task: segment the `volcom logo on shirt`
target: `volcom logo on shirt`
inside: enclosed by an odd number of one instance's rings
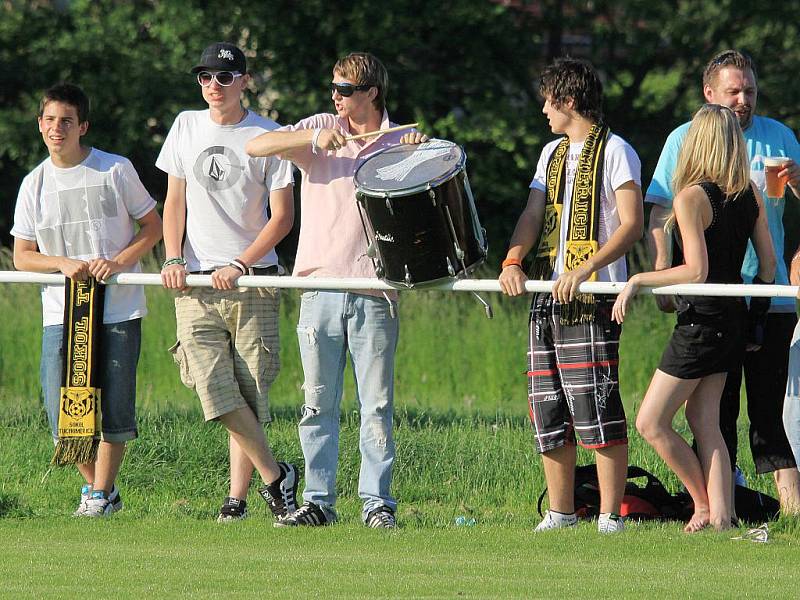
[[[238,180],[244,169],[235,152],[229,148],[222,146],[212,146],[200,153],[193,167],[193,172],[198,182],[210,192],[226,190],[234,185]]]
[[[222,58],[233,62],[234,58],[232,51],[224,49],[221,49],[218,54],[218,58]]]

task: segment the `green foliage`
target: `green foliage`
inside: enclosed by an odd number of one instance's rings
[[[153,165],[164,136],[179,110],[204,106],[189,70],[204,45],[224,38],[244,47],[255,77],[246,101],[255,109],[285,123],[331,108],[326,85],[334,59],[352,50],[370,50],[384,61],[391,76],[388,109],[397,122],[418,121],[425,132],[463,144],[469,156],[468,172],[484,226],[488,229],[493,265],[505,246],[527,195],[527,189],[541,146],[552,137],[541,114],[536,81],[538,70],[552,58],[566,53],[591,59],[604,76],[607,92],[606,116],[613,129],[633,144],[642,159],[645,186],[667,133],[690,116],[701,100],[700,77],[704,64],[715,51],[734,45],[748,50],[760,63],[760,111],[800,127],[800,113],[789,78],[800,64],[795,42],[798,27],[792,3],[744,5],[733,0],[705,4],[682,0],[666,3],[645,0],[499,3],[482,0],[402,1],[385,10],[370,0],[340,2],[273,0],[228,5],[223,11],[200,0],[39,0],[35,2],[12,0],[0,4],[0,194],[4,199],[0,213],[0,241],[7,236],[20,179],[46,155],[34,121],[40,91],[65,78],[84,86],[93,101],[89,143],[131,158],[151,194],[162,200],[166,178]]]

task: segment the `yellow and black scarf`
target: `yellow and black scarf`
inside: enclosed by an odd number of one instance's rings
[[[64,357],[63,385],[60,395],[58,425],[58,441],[51,463],[57,465],[95,462],[101,429],[101,392],[98,382],[97,368],[103,318],[105,285],[100,285],[93,277],[83,282],[66,278],[65,300],[64,335],[63,341]]]
[[[573,184],[565,249],[565,271],[574,270],[599,250],[598,232],[603,176],[604,153],[609,135],[609,127],[601,123],[596,123],[591,128],[585,140],[579,159]],[[570,144],[569,138],[565,136],[559,143],[549,159],[546,171],[546,201],[542,232],[534,261],[531,268],[531,279],[551,280],[559,249],[561,224],[564,202],[564,191],[566,175],[566,159]],[[581,293],[570,303],[561,307],[561,320],[565,325],[594,320],[594,298],[592,294]],[[595,281],[597,276],[594,272],[588,281]]]

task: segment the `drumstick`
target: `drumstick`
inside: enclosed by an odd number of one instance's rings
[[[412,128],[417,126],[419,124],[415,122],[416,123],[412,123],[374,131],[356,135],[346,136],[345,139],[347,141],[351,141],[383,134]]]

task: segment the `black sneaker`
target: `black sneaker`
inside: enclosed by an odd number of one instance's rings
[[[395,515],[393,510],[387,506],[379,506],[368,514],[365,520],[365,525],[370,528],[387,529],[393,529],[397,527]]]
[[[245,519],[247,515],[246,501],[231,497],[226,497],[217,519],[217,523],[227,523]]]
[[[332,524],[336,521],[336,515],[331,511],[327,511],[316,504],[309,502],[305,502],[300,508],[286,517],[275,522],[273,526],[278,527],[313,526],[324,526]]]
[[[117,512],[123,509],[124,506],[119,490],[115,484],[114,484],[109,495],[109,500],[111,504],[112,508],[112,512]]]
[[[281,462],[278,463],[281,473],[280,477],[275,481],[268,485],[261,487],[258,491],[267,503],[273,515],[279,520],[285,518],[289,515],[297,510],[296,494],[299,481],[296,466]]]

